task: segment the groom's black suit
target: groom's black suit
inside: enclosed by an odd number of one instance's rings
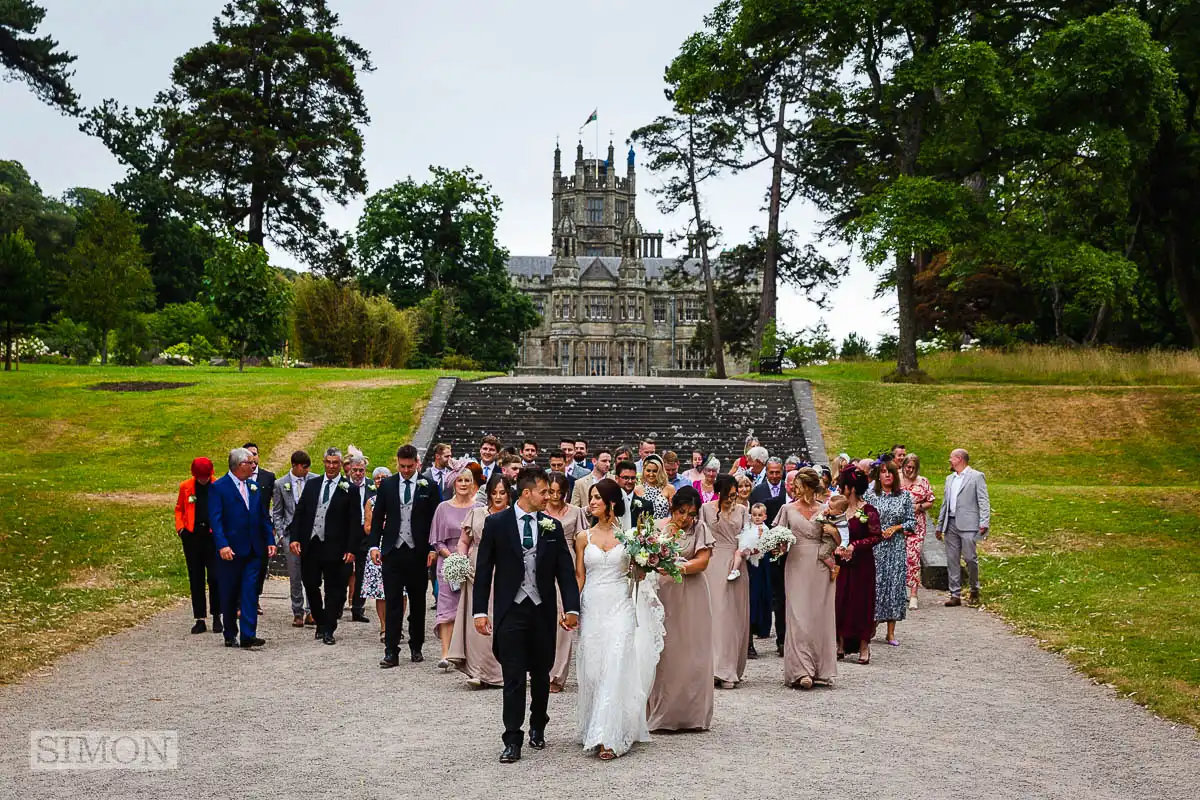
[[[478,550],[473,600],[473,615],[487,615],[489,596],[493,598],[493,651],[502,668],[504,680],[503,718],[505,729],[503,740],[508,745],[522,746],[526,677],[528,673],[530,689],[530,729],[544,731],[548,719],[549,673],[555,657],[557,613],[555,585],[561,594],[565,612],[579,612],[580,602],[573,561],[560,522],[538,512],[536,521],[535,580],[541,603],[536,605],[530,598],[515,602],[524,582],[525,572],[522,534],[518,529],[516,508],[510,508],[486,518]],[[554,523],[550,529],[542,528],[543,521]]]

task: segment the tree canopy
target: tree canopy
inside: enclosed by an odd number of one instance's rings
[[[76,114],[79,109],[78,98],[70,82],[73,72],[69,67],[76,61],[76,57],[62,49],[50,35],[36,36],[45,16],[45,9],[31,0],[1,0],[0,5],[0,67],[9,78],[25,82],[41,100],[67,113]]]

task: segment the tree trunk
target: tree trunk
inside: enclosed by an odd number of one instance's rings
[[[244,362],[246,346],[245,347],[245,342],[242,342],[239,347],[238,363],[239,373],[244,372]]]
[[[688,162],[688,176],[701,260],[706,297],[706,309],[710,324],[715,372],[717,379],[726,379],[726,373],[720,324],[715,303],[715,293],[709,256],[709,236],[708,227],[703,219],[696,176],[695,159],[694,126],[693,119],[689,116]]]
[[[10,319],[6,323],[5,357],[5,371],[11,371],[12,357],[12,324]]]
[[[897,295],[898,319],[898,343],[896,376],[903,379],[914,375],[919,372],[916,344],[916,326],[914,277],[919,268],[923,268],[925,258],[924,253],[897,253],[896,258],[895,279]]]
[[[1187,231],[1180,231],[1176,229],[1169,234],[1168,253],[1171,273],[1177,296],[1192,335],[1193,347],[1200,348],[1200,275],[1189,240],[1185,242],[1180,240],[1190,236]]]
[[[108,329],[101,330],[101,365],[106,367],[108,356]]]
[[[779,220],[781,203],[784,147],[784,124],[786,117],[786,100],[781,97],[775,130],[775,145],[772,157],[772,173],[769,198],[767,239],[764,254],[763,285],[758,318],[755,327],[754,342],[756,350],[761,353],[764,331],[768,321],[776,318]]]
[[[1102,301],[1093,319],[1092,325],[1086,339],[1087,346],[1094,346],[1098,343],[1099,338],[1111,315],[1111,305],[1106,301]]]

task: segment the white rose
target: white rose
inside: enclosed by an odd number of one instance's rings
[[[635,558],[636,563],[640,566],[648,566],[649,556],[644,552],[639,552]]]

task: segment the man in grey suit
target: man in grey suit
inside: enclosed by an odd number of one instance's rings
[[[304,593],[301,571],[301,557],[288,550],[288,527],[292,522],[299,499],[309,475],[311,460],[306,451],[298,450],[291,455],[291,470],[275,483],[271,508],[271,518],[277,546],[286,554],[294,628],[316,623],[309,613]]]
[[[976,605],[979,601],[979,584],[976,542],[986,539],[990,525],[990,501],[984,474],[969,466],[969,454],[964,448],[951,451],[949,462],[952,472],[947,477],[936,529],[936,537],[945,542],[950,596],[945,606],[961,606],[961,572],[960,557],[966,560],[970,586],[969,605]]]

